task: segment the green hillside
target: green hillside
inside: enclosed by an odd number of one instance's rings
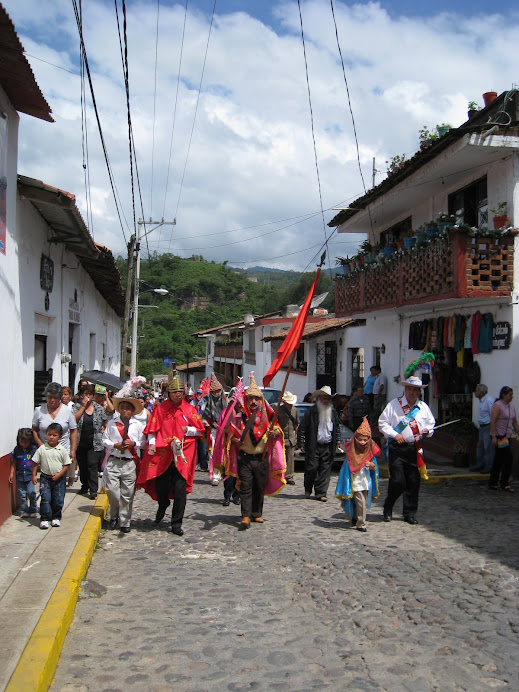
[[[270,272],[260,272],[263,283],[250,281],[246,272],[239,272],[224,265],[206,261],[202,258],[184,259],[165,253],[141,262],[140,306],[156,306],[139,310],[139,373],[148,378],[155,373],[164,372],[163,358],[172,358],[179,364],[185,363],[188,357],[190,361],[205,358],[205,341],[189,335],[196,331],[243,319],[245,313],[261,314],[278,310],[288,303],[302,304],[313,278],[313,273],[299,274],[286,271],[286,281],[281,280],[284,272],[272,272],[276,278],[270,284],[265,278]],[[317,292],[330,291],[333,296],[333,285],[328,275],[322,273]],[[125,286],[127,270],[126,261],[119,257],[117,261]],[[153,292],[154,287],[168,290],[168,295],[161,296]],[[333,299],[330,295],[324,305],[333,309]]]

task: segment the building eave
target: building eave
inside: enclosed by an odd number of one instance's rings
[[[14,108],[18,111],[48,122],[54,122],[49,105],[46,101],[37,83],[28,61],[24,54],[24,49],[19,39],[12,21],[4,7],[0,4],[0,83]]]

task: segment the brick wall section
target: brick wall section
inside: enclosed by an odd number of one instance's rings
[[[510,234],[497,236],[469,236],[465,233],[452,231],[449,235],[440,237],[422,247],[395,256],[383,265],[369,265],[365,271],[337,278],[335,286],[336,316],[342,317],[379,309],[432,301],[440,299],[464,297],[481,297],[487,295],[509,295],[513,288],[513,273],[514,235]]]

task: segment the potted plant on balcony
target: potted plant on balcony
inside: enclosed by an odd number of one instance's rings
[[[442,212],[438,215],[437,220],[438,232],[441,234],[445,233],[446,230],[451,227],[456,223],[456,219],[455,215],[446,212]]]
[[[394,173],[401,169],[404,165],[406,161],[406,154],[392,156],[390,161],[386,161],[387,167],[387,174],[389,175]]]
[[[415,245],[416,241],[416,237],[412,229],[409,229],[403,233],[404,250],[408,250],[410,249]]]
[[[486,108],[491,103],[497,98],[497,92],[493,91],[488,91],[490,92],[486,92],[482,95],[484,102]]]
[[[452,127],[452,125],[445,123],[440,124],[442,125],[436,125],[436,128],[438,133],[438,137],[443,137]]]
[[[469,101],[468,106],[468,118],[469,120],[473,118],[480,110],[480,109],[475,101]]]
[[[416,247],[418,247],[422,246],[426,243],[427,237],[426,227],[423,223],[417,230],[415,234],[416,238]]]
[[[336,260],[336,265],[340,265],[342,269],[342,273],[345,275],[349,274],[350,268],[349,269],[350,258],[348,257],[337,257]]]
[[[434,141],[438,138],[438,134],[430,130],[425,124],[419,131],[419,135],[420,149],[423,150],[431,146]]]
[[[439,231],[438,230],[438,226],[436,221],[434,220],[429,220],[425,225],[425,231],[428,238],[433,238],[437,236]]]
[[[491,208],[491,210],[494,215],[493,217],[494,229],[499,229],[507,227],[509,224],[509,218],[507,214],[507,201],[499,201],[497,208]]]

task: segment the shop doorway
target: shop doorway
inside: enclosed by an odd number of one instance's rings
[[[325,341],[327,342],[317,344],[316,363],[316,385],[318,389],[326,385],[330,387],[334,394],[336,390],[337,368],[337,345],[336,341]]]

